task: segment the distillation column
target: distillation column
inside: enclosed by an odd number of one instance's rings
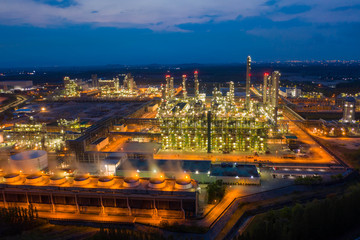
[[[166,75],[166,86],[165,90],[167,99],[169,99],[171,95],[170,84],[170,75]]]
[[[232,107],[235,103],[235,94],[234,83],[235,82],[231,81],[229,83],[229,102],[231,105]]]
[[[272,98],[273,102],[272,100],[273,112],[274,124],[276,128],[277,125],[278,104],[279,98],[279,88],[280,76],[281,76],[280,72],[276,71],[275,70],[272,74],[273,88],[274,90]]]
[[[267,88],[268,88],[267,84],[269,75],[268,73],[264,73],[264,77],[263,88],[263,104],[265,107],[267,100],[267,93],[268,95],[267,91],[268,93]]]
[[[195,91],[195,93],[196,99],[199,95],[199,84],[198,75],[198,71],[195,71],[194,74]]]
[[[171,77],[170,80],[170,95],[172,98],[175,94],[174,85],[174,77]]]
[[[245,108],[248,110],[250,110],[250,88],[251,66],[251,58],[249,55],[247,58],[246,75],[246,91]]]
[[[183,95],[184,99],[188,98],[187,97],[187,93],[186,86],[187,75],[182,75],[182,81]]]

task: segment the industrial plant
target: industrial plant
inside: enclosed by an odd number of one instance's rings
[[[157,116],[160,122],[162,149],[205,151],[209,153],[214,152],[220,152],[227,153],[235,151],[244,152],[244,151],[263,152],[267,151],[267,141],[269,136],[275,136],[278,132],[278,94],[280,73],[276,71],[270,76],[265,73],[264,82],[264,93],[263,102],[257,101],[250,96],[251,74],[251,58],[247,57],[246,82],[246,92],[245,103],[243,99],[235,98],[234,91],[234,82],[228,82],[229,90],[225,96],[215,87],[210,98],[199,92],[199,86],[198,71],[194,71],[194,79],[195,93],[192,97],[188,95],[186,87],[187,75],[182,75],[182,96],[178,97],[174,96],[174,89],[173,78],[168,75],[166,77],[166,84],[162,91],[162,97]]]
[[[87,214],[138,216],[178,218],[183,218],[197,215],[198,207],[198,198],[197,183],[186,175],[178,179],[165,179],[163,175],[151,178],[140,178],[135,174],[131,177],[127,177],[123,178],[110,176],[97,177],[88,175],[80,175],[71,177],[67,176],[63,173],[58,173],[54,175],[45,175],[40,173],[32,174],[13,173],[3,176],[3,181],[0,185],[1,190],[0,199],[0,206],[6,207],[15,205],[21,207],[26,207],[30,204],[36,207],[39,211],[52,212]]]
[[[116,221],[120,219],[127,223],[136,221],[158,225],[163,221],[198,221],[221,217],[220,208],[224,213],[243,194],[284,186],[296,178],[320,177],[329,182],[333,174],[348,174],[347,170],[337,159],[320,149],[318,145],[306,135],[303,128],[308,123],[296,111],[296,101],[302,101],[299,96],[305,93],[293,88],[284,92],[280,85],[281,72],[277,71],[254,73],[251,68],[252,61],[250,55],[246,60],[246,69],[243,84],[231,81],[221,84],[215,84],[204,90],[199,68],[191,69],[192,75],[179,69],[177,73],[164,72],[158,85],[143,87],[135,82],[135,76],[129,73],[116,74],[113,79],[101,78],[92,73],[91,79],[75,79],[64,77],[63,88],[57,87],[46,95],[38,97],[36,101],[28,101],[12,112],[12,117],[2,127],[0,141],[5,153],[6,162],[0,168],[0,208],[35,206],[43,218],[68,219],[98,221]],[[355,128],[356,101],[352,98],[344,98],[343,118],[337,124]],[[204,220],[203,224],[209,227],[213,223],[209,220]],[[223,196],[217,196],[218,192],[223,192]]]

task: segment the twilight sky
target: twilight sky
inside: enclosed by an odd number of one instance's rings
[[[323,59],[360,59],[360,0],[0,0],[0,67],[31,66],[126,64],[172,63],[223,63],[244,62],[249,54],[256,61]]]

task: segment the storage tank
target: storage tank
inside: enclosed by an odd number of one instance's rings
[[[48,167],[48,161],[47,152],[42,150],[31,150],[27,151],[21,152],[11,156],[9,162],[10,166],[13,171],[19,171],[21,170],[27,173],[35,172],[40,171]]]

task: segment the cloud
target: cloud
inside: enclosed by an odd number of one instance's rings
[[[259,16],[265,16],[274,21],[287,21],[291,19],[300,19],[304,21],[318,23],[349,22],[360,22],[360,8],[350,8],[355,5],[353,0],[330,0],[326,1],[320,0],[250,0],[166,0],[68,0],[0,0],[0,25],[30,25],[40,27],[51,27],[72,24],[87,24],[98,27],[135,28],[143,28],[158,31],[187,31],[178,26],[189,24],[201,24],[211,22],[221,22]]]
[[[171,30],[180,24],[197,23],[202,23],[210,21],[223,21],[236,19],[240,15],[245,17],[256,15],[265,10],[267,6],[262,6],[263,0],[244,1],[230,0],[201,0],[197,1],[189,0],[130,0],[113,0],[101,1],[97,0],[49,1],[44,0],[40,1],[24,0],[2,0],[0,3],[0,24],[12,25],[27,24],[41,27],[68,24],[89,24],[97,26],[110,26],[122,28],[129,27],[148,28],[158,30]]]

